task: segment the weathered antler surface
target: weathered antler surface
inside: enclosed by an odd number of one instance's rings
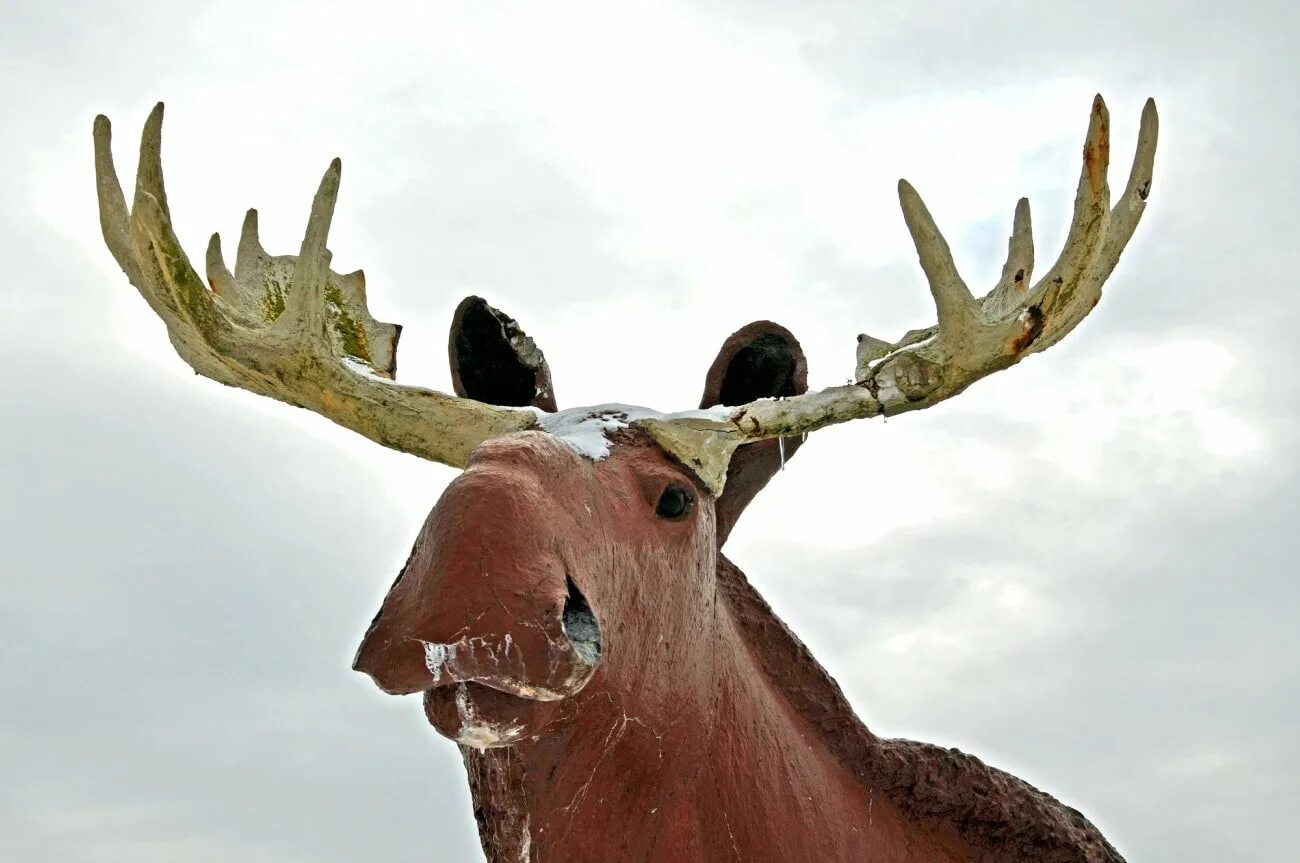
[[[163,104],[156,105],[143,131],[134,203],[129,213],[112,160],[110,122],[102,115],[96,118],[94,138],[101,225],[107,244],[120,266],[165,324],[176,351],[199,375],[314,411],[381,444],[451,466],[463,466],[472,450],[486,439],[534,426],[537,413],[500,407],[394,382],[395,356],[400,327],[375,321],[368,312],[363,273],[339,274],[331,270],[326,241],[339,187],[342,164],[335,158],[324,175],[316,195],[299,256],[270,256],[258,241],[256,210],[250,210],[245,220],[234,274],[223,263],[218,235],[213,235],[207,251],[208,286],[194,271],[173,230],[163,182],[160,151]]]
[[[1034,257],[1028,200],[1022,198],[1016,207],[1007,260],[996,287],[977,301],[958,273],[948,246],[918,194],[906,180],[899,183],[900,203],[937,308],[938,325],[908,333],[894,344],[866,335],[859,336],[855,383],[787,399],[767,399],[736,407],[725,423],[693,418],[645,423],[662,446],[715,482],[735,446],[749,441],[801,435],[835,423],[926,408],[962,392],[973,383],[1059,341],[1091,311],[1141,217],[1151,185],[1159,122],[1152,99],[1144,107],[1135,158],[1126,188],[1113,209],[1108,205],[1109,117],[1103,99],[1096,96],[1083,151],[1083,164],[1070,229],[1059,259],[1033,287],[1029,287]]]
[[[947,244],[917,192],[905,181],[899,181],[900,202],[936,305],[938,324],[890,342],[861,334],[854,383],[796,397],[761,400],[723,410],[664,415],[638,408],[611,424],[604,406],[540,418],[536,412],[499,407],[393,381],[399,327],[374,321],[368,312],[362,272],[341,275],[331,271],[325,242],[339,186],[341,164],[335,159],[321,181],[299,256],[269,256],[258,242],[256,210],[246,217],[234,275],[225,268],[216,234],[207,249],[208,288],[192,269],[173,232],[163,186],[160,152],[162,105],[156,107],[144,127],[134,206],[129,213],[113,166],[108,118],[97,117],[95,135],[100,211],[105,240],[124,271],[165,323],[177,352],[199,373],[218,381],[313,410],[384,445],[452,466],[462,466],[479,442],[515,431],[539,427],[555,432],[592,421],[606,429],[636,425],[646,428],[663,448],[694,470],[715,493],[721,491],[730,457],[739,445],[764,439],[799,436],[835,423],[926,408],[958,394],[975,382],[1059,341],[1089,313],[1140,219],[1151,184],[1158,128],[1154,101],[1145,104],[1133,168],[1121,199],[1111,209],[1106,178],[1109,160],[1109,116],[1100,95],[1094,101],[1072,221],[1063,251],[1046,275],[1029,288],[1034,256],[1028,201],[1018,201],[1005,267],[995,288],[976,300],[958,273]]]

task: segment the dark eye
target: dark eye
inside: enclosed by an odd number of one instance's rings
[[[687,513],[693,500],[691,493],[681,485],[672,484],[665,489],[657,502],[655,511],[658,516],[668,519],[679,519]]]

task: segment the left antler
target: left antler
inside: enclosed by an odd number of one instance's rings
[[[975,299],[957,271],[948,246],[916,191],[905,180],[899,183],[900,203],[937,308],[938,325],[908,333],[895,344],[860,335],[855,383],[787,399],[757,401],[734,408],[724,423],[702,417],[642,422],[666,449],[696,468],[710,485],[719,484],[732,449],[743,443],[768,438],[798,436],[835,423],[926,408],[958,394],[977,381],[1059,341],[1079,323],[1099,301],[1102,287],[1139,222],[1150,190],[1159,122],[1154,101],[1146,101],[1135,158],[1126,189],[1112,210],[1106,178],[1109,159],[1109,116],[1101,96],[1096,96],[1083,152],[1083,165],[1071,225],[1061,257],[1033,287],[1029,287],[1034,255],[1028,201],[1022,198],[1016,208],[1007,260],[997,285],[983,298]]]
[[[143,131],[134,204],[129,212],[112,161],[110,121],[102,115],[95,119],[94,136],[101,225],[106,243],[125,273],[165,324],[176,351],[196,372],[219,382],[315,411],[381,444],[451,466],[463,466],[473,448],[486,439],[536,426],[536,412],[503,408],[393,381],[399,326],[376,322],[368,312],[362,273],[340,274],[331,271],[326,241],[339,187],[341,164],[336,158],[327,170],[316,195],[299,256],[272,256],[263,251],[257,236],[257,213],[251,209],[244,223],[234,275],[222,261],[219,237],[214,233],[207,254],[209,285],[194,272],[173,231],[163,183],[160,149],[163,105],[157,104]]]

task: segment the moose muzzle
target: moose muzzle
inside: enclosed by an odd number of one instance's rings
[[[550,702],[578,692],[592,676],[601,655],[600,625],[580,586],[582,572],[571,572],[582,562],[566,561],[555,539],[573,531],[572,516],[554,505],[553,492],[546,493],[529,459],[519,457],[537,445],[537,433],[526,433],[489,445],[446,490],[425,524],[407,563],[360,644],[353,667],[369,675],[385,693],[406,694],[469,682],[524,699]]]

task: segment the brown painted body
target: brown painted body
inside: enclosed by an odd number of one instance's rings
[[[787,863],[793,861],[1113,863],[1123,860],[1085,818],[1027,784],[952,749],[875,737],[858,719],[838,687],[720,550],[747,505],[803,443],[799,438],[742,446],[730,460],[725,487],[718,497],[639,430],[610,434],[608,458],[584,458],[562,439],[535,430],[484,442],[438,501],[358,651],[355,666],[391,694],[423,693],[428,722],[461,745],[483,846],[489,861],[697,863],[720,861]],[[555,406],[549,370],[514,322],[475,297],[458,308],[449,347],[457,393],[489,402]],[[729,337],[707,375],[701,407],[800,394],[807,388],[805,359],[794,336],[777,324],[756,321]],[[679,493],[691,500],[683,512],[664,514],[663,500]],[[486,363],[498,372],[485,376],[472,363]]]
[[[592,462],[548,434],[527,431],[485,443],[446,490],[358,653],[357,664],[389,692],[424,692],[429,722],[462,745],[485,850],[492,861],[800,861],[1119,860],[1090,825],[1047,796],[966,756],[920,744],[878,740],[858,721],[833,682],[718,550],[714,499],[692,477],[639,433],[621,432],[608,459]],[[566,637],[562,616],[574,589],[589,603],[600,629],[600,658],[588,665]],[[696,503],[677,521],[655,517],[656,500],[672,484],[688,485]],[[459,645],[456,660],[431,663],[428,645]]]

